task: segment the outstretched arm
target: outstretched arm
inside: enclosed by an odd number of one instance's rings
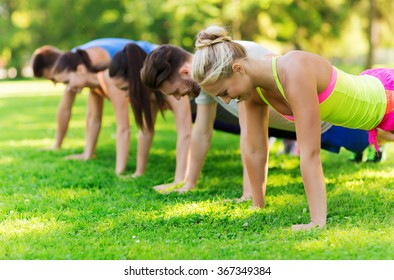
[[[119,175],[125,171],[128,157],[129,153],[130,141],[130,128],[128,112],[128,103],[127,92],[120,90],[111,84],[108,88],[108,94],[113,106],[115,114],[117,127],[116,134],[116,162],[115,171],[116,175]]]
[[[314,69],[305,67],[305,65],[300,65],[298,69],[303,69],[303,71],[293,71],[292,75],[288,75],[286,84],[288,100],[291,106],[296,123],[297,142],[300,150],[300,163],[301,173],[310,211],[310,217],[311,219],[309,224],[303,224],[292,226],[296,230],[313,228],[317,226],[322,227],[326,224],[327,209],[326,190],[320,155],[320,144],[321,136],[320,113],[319,106],[316,83],[316,74]]]
[[[213,126],[216,114],[217,103],[212,103],[210,104],[197,104],[197,110],[196,119],[192,129],[190,149],[189,171],[187,176],[186,181],[183,187],[177,190],[177,192],[185,192],[195,187],[201,173],[207,155],[210,147],[213,130]]]
[[[137,156],[136,161],[136,169],[132,176],[135,177],[142,176],[145,171],[147,164],[149,156],[149,152],[151,147],[154,135],[154,131],[150,131],[147,129],[141,130],[141,128],[138,132]],[[155,124],[157,116],[158,110],[157,103],[156,105],[155,101],[151,101],[151,105],[152,115],[153,124]]]
[[[57,128],[55,138],[55,142],[52,147],[48,148],[51,149],[56,150],[61,148],[64,138],[67,132],[70,119],[71,119],[72,107],[77,93],[69,91],[65,88],[65,89],[58,107],[57,114]]]
[[[253,207],[259,207],[263,208],[265,203],[266,184],[268,172],[269,145],[268,140],[268,119],[269,115],[268,110],[268,106],[256,103],[252,97],[245,101],[246,119],[246,130],[245,141],[246,145],[243,149],[245,164],[250,183],[252,194]]]
[[[183,183],[187,174],[189,158],[190,139],[192,127],[191,112],[189,97],[187,96],[182,97],[178,100],[171,96],[168,100],[173,111],[174,115],[177,133],[176,154],[176,168],[174,178],[174,184]]]
[[[104,98],[98,95],[91,90],[88,97],[86,127],[86,139],[84,152],[82,154],[78,154],[67,156],[66,159],[76,159],[87,160],[93,158],[95,155],[95,150],[99,134],[101,127],[102,116],[103,110],[103,104]]]
[[[243,169],[243,192],[241,198],[237,199],[241,202],[248,199],[252,198],[252,194],[249,177],[246,168],[245,159],[245,155],[247,146],[246,142],[247,138],[247,133],[246,135],[247,129],[247,118],[246,113],[247,115],[246,109],[245,102],[242,102],[238,103],[239,118],[240,130],[241,130],[240,141],[241,157]]]
[[[394,140],[394,134],[392,132],[388,132],[381,129],[378,129],[378,133],[377,137],[379,144],[385,144],[387,142],[393,142]]]

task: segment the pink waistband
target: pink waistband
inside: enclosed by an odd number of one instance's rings
[[[325,90],[318,95],[319,104],[325,101],[330,95],[333,91],[336,83],[337,73],[336,69],[333,66],[332,71],[332,73],[330,81],[328,85]]]
[[[386,111],[384,116],[382,120],[377,127],[382,129],[386,131],[394,131],[394,91],[392,90],[386,90],[386,96],[387,100]],[[377,134],[377,129],[375,128],[371,130],[370,129],[368,136],[369,143],[374,145],[376,150],[378,151]]]

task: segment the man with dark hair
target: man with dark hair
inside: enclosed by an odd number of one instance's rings
[[[32,65],[33,73],[35,77],[41,77],[45,78],[49,80],[53,80],[53,77],[51,73],[51,70],[55,63],[58,58],[63,52],[55,47],[49,45],[45,45],[37,49],[33,54],[32,61]]]
[[[87,160],[95,157],[95,148],[101,126],[102,116],[102,111],[104,98],[98,94],[96,88],[90,88],[90,93],[88,98],[86,128],[86,139],[85,148],[83,153],[70,155],[65,158],[70,159],[74,159]],[[77,52],[77,50],[82,50],[86,52],[90,59],[93,66],[102,69],[107,68],[111,62],[111,58],[127,44],[135,41],[121,38],[100,38],[88,42],[72,49],[71,52]],[[68,129],[68,126],[71,118],[72,108],[76,96],[80,89],[66,87],[63,95],[58,107],[57,114],[57,126],[55,139],[55,143],[47,149],[56,150],[60,149]],[[63,52],[52,46],[47,45],[37,49],[33,54],[32,61],[33,72],[36,77],[42,77],[56,82],[53,76],[52,69],[56,62]],[[147,51],[154,49],[157,45],[152,44],[142,41],[138,41],[142,48]]]
[[[58,58],[64,53],[55,47],[49,45],[45,45],[37,49],[33,54],[31,64],[32,64],[33,72],[35,77],[44,78],[53,81],[55,84],[56,82],[53,77],[52,70],[53,67]],[[71,118],[71,111],[77,92],[69,91],[65,89],[64,93],[59,104],[57,112],[57,126],[55,138],[55,142],[51,147],[47,148],[51,150],[56,150],[60,149],[67,131],[69,122]]]
[[[217,109],[222,108],[229,112],[235,119],[239,117],[239,126],[232,121],[232,127],[237,126],[240,134],[241,156],[244,149],[244,136],[242,127],[246,126],[245,110],[243,102],[232,100],[227,104],[219,97],[213,97],[200,90],[199,86],[191,79],[191,66],[193,55],[179,47],[168,45],[162,45],[148,55],[141,71],[141,78],[145,85],[153,89],[157,89],[166,95],[172,95],[178,98],[186,95],[193,96],[197,105],[197,116],[192,130],[191,145],[191,154],[188,175],[183,186],[175,191],[184,192],[195,187],[203,166],[210,144],[215,122],[229,123],[229,118],[214,120],[220,115],[216,115]],[[362,152],[368,145],[368,133],[365,131],[339,128],[328,123],[321,122],[321,144],[322,148],[332,152],[338,153],[341,147],[357,152]],[[274,110],[270,108],[269,115],[269,132],[270,136],[282,138],[295,139],[295,125],[281,116]],[[258,44],[246,41],[237,41],[246,49],[248,56],[274,56],[275,54]],[[243,193],[241,200],[250,198],[251,194],[248,177],[244,169],[243,184]],[[165,184],[154,187],[158,190],[170,188],[169,184]]]
[[[216,99],[201,91],[199,86],[190,78],[191,61],[193,57],[192,54],[178,47],[170,45],[162,45],[148,55],[141,71],[141,78],[145,85],[153,89],[158,89],[164,94],[169,96],[171,95],[177,98],[187,95],[194,97],[197,105],[195,122],[192,130],[191,147],[191,155],[189,165],[189,172],[182,187],[175,191],[182,192],[187,191],[195,187],[203,166],[211,141],[214,127],[216,129],[234,133],[241,134],[241,151],[243,148],[243,140],[242,128],[244,125],[244,107],[242,103],[237,104],[234,100],[227,105],[220,98]],[[272,55],[274,54],[258,44],[243,41],[243,44],[247,46],[249,51],[257,55]],[[283,131],[271,126],[272,129],[271,134],[280,137],[285,137],[294,138],[294,131],[291,131],[291,123],[288,131]],[[244,190],[241,199],[248,199],[252,196],[249,188],[248,176],[244,173]],[[156,190],[162,190],[171,187],[171,184],[164,184],[155,187]],[[278,118],[279,123],[286,125],[286,122]],[[217,106],[218,102],[221,106]],[[282,124],[278,125],[282,128]]]

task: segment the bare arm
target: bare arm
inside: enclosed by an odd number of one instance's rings
[[[136,169],[132,176],[135,177],[142,176],[145,171],[147,164],[149,156],[149,152],[151,147],[154,135],[154,131],[148,131],[147,129],[143,130],[140,129],[138,133],[137,155],[136,162]],[[154,100],[151,103],[152,116],[153,124],[155,124],[157,116],[158,110],[157,106]]]
[[[177,190],[179,192],[185,192],[195,187],[200,175],[208,152],[210,147],[213,131],[213,127],[214,121],[216,114],[217,103],[213,103],[209,104],[197,104],[197,110],[196,119],[192,129],[190,149],[189,171],[187,176],[186,181],[183,187]]]
[[[247,119],[246,126],[247,126],[245,138],[246,147],[244,149],[244,156],[247,173],[249,177],[252,194],[253,207],[259,207],[263,208],[265,203],[266,184],[268,172],[268,151],[269,147],[268,140],[268,106],[256,103],[251,97],[249,100],[245,101],[246,119]]]
[[[191,111],[189,97],[187,96],[182,97],[177,101],[172,95],[168,100],[172,109],[174,113],[176,128],[177,132],[176,155],[176,168],[174,178],[174,184],[184,182],[188,168],[188,164],[190,143],[190,137],[192,128]]]
[[[243,169],[243,193],[239,201],[243,201],[252,198],[252,193],[251,189],[250,182],[246,168],[245,159],[246,148],[247,146],[246,142],[247,138],[246,139],[247,125],[247,118],[246,113],[247,115],[246,109],[245,102],[241,102],[238,104],[239,116],[239,122],[241,130],[240,141],[241,157]]]
[[[58,107],[57,114],[57,127],[54,145],[50,148],[56,150],[61,148],[64,138],[67,132],[70,119],[71,119],[72,107],[77,93],[69,91],[65,89]]]
[[[390,132],[385,131],[381,129],[378,129],[378,133],[377,137],[379,144],[385,144],[386,142],[390,142],[394,141],[394,134]]]
[[[82,154],[78,154],[67,156],[66,159],[78,159],[87,160],[93,158],[95,155],[95,150],[99,134],[101,127],[102,116],[103,110],[103,104],[104,98],[96,94],[91,90],[88,97],[86,127],[86,139],[84,152]]]
[[[116,175],[119,175],[125,171],[128,157],[129,153],[130,141],[130,128],[128,112],[128,103],[127,93],[117,88],[111,84],[108,88],[108,95],[112,103],[114,109],[116,120],[117,129],[116,132],[116,164],[115,171]]]
[[[326,190],[320,155],[320,141],[321,137],[320,114],[317,93],[317,75],[313,67],[307,67],[303,64],[297,68],[303,70],[295,71],[293,69],[292,75],[287,75],[287,79],[286,86],[288,99],[292,109],[296,122],[297,141],[300,152],[300,163],[301,173],[310,211],[311,221],[309,224],[304,224],[292,226],[295,230],[312,228],[318,226],[323,227],[326,223],[327,209],[326,194]]]

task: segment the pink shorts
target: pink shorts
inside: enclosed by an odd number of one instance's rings
[[[388,68],[378,68],[366,70],[359,75],[370,75],[375,77],[379,79],[382,83],[386,91],[387,104],[385,114],[382,120],[378,125],[377,128],[381,128],[382,130],[389,131],[394,131],[394,69]],[[369,142],[374,144],[376,149],[378,146],[376,138],[377,136],[377,129],[369,130]]]

